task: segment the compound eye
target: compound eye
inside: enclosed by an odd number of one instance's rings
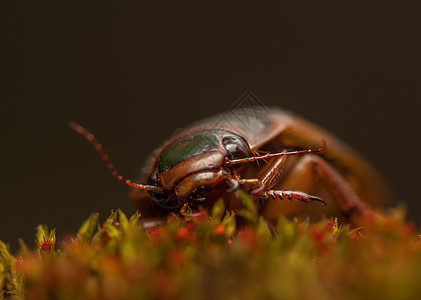
[[[162,206],[170,200],[170,196],[168,192],[164,190],[162,191],[148,190],[149,195],[160,205]],[[147,184],[152,185],[158,185],[158,181],[157,176],[158,170],[156,167],[148,179]]]
[[[244,158],[249,156],[249,149],[246,143],[241,138],[233,136],[227,136],[229,137],[224,137],[222,141],[224,146],[228,153],[230,159],[235,159]]]

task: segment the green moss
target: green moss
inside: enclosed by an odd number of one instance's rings
[[[247,209],[236,213],[246,218],[247,226],[236,228],[234,213],[226,213],[222,202],[217,202],[209,216],[188,220],[171,214],[166,225],[144,231],[138,214],[127,217],[120,211],[113,212],[103,225],[99,224],[98,215],[93,215],[85,221],[73,239],[69,239],[56,245],[55,233],[44,226],[38,226],[36,235],[37,247],[32,251],[21,241],[21,253],[15,257],[10,254],[4,243],[0,242],[0,298],[57,299],[283,299],[414,299],[421,294],[421,246],[413,225],[404,222],[402,211],[395,211],[391,216],[377,215],[361,220],[361,228],[351,230],[348,226],[342,226],[331,220],[324,220],[314,224],[281,218],[276,226],[272,227],[259,217],[255,208],[244,198]]]

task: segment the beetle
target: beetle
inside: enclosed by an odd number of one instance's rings
[[[163,220],[172,211],[187,216],[193,216],[210,209],[216,200],[223,198],[227,209],[234,210],[242,207],[237,191],[241,189],[250,195],[258,207],[261,215],[270,222],[275,222],[280,215],[291,217],[309,217],[315,220],[325,216],[334,216],[349,222],[352,216],[364,214],[373,208],[383,206],[388,199],[386,186],[378,172],[346,144],[322,128],[290,112],[276,108],[270,108],[264,116],[248,118],[246,122],[235,113],[227,112],[195,123],[176,133],[152,154],[136,183],[124,178],[117,172],[99,141],[85,127],[70,121],[69,126],[90,141],[106,163],[108,168],[117,179],[132,187],[130,194],[136,206],[152,225],[155,220]],[[286,199],[295,201],[280,201]]]

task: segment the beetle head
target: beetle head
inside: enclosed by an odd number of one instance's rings
[[[177,139],[172,142],[161,152],[154,169],[149,178],[148,184],[155,185],[162,187],[163,191],[149,191],[150,195],[162,206],[170,209],[174,209],[183,205],[185,201],[202,202],[207,198],[208,193],[215,189],[220,183],[226,181],[229,176],[229,172],[224,168],[227,160],[245,157],[249,156],[249,148],[245,141],[240,137],[226,130],[214,129],[209,130],[203,130]]]
[[[175,165],[171,168],[160,173],[157,167],[149,178],[149,184],[159,185],[165,189],[161,191],[149,191],[149,193],[156,201],[160,205],[166,208],[171,209],[179,208],[185,201],[201,201],[205,200],[205,194],[226,179],[227,173],[220,169],[224,161],[225,155],[219,151],[209,151],[187,159]]]

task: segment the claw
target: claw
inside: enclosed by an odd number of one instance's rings
[[[309,196],[310,201],[317,201],[323,203],[327,208],[327,204],[322,198],[314,196]]]

